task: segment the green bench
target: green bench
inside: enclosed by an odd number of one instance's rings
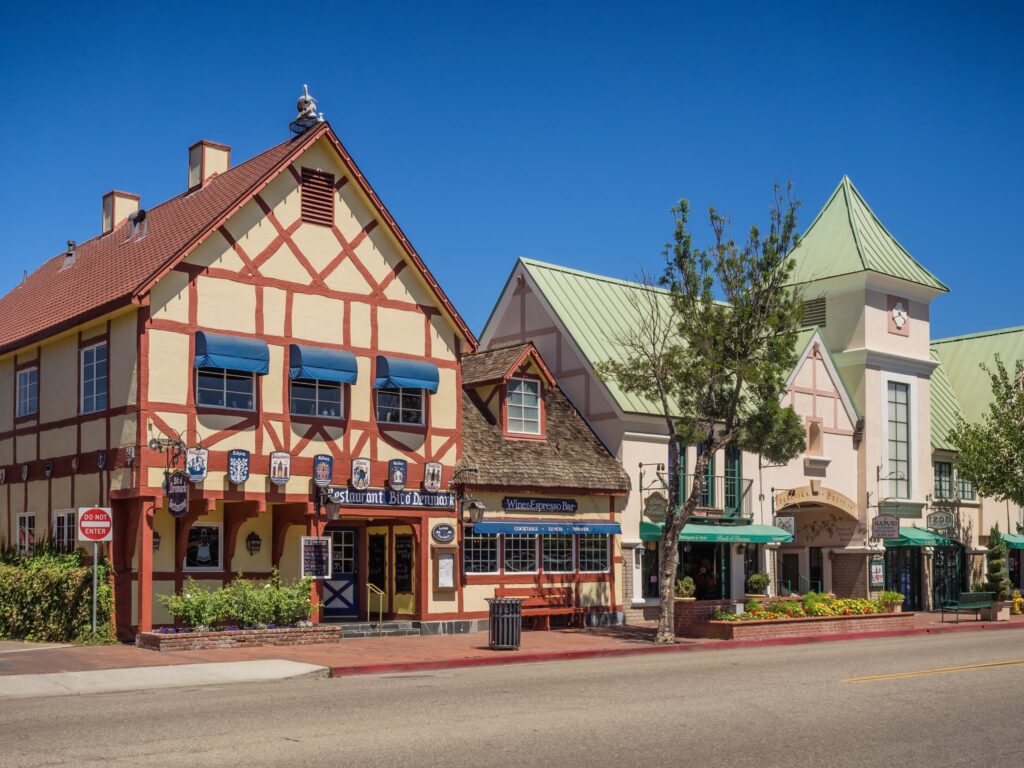
[[[956,614],[956,623],[959,623],[959,612],[974,612],[980,621],[980,611],[985,608],[992,608],[995,592],[961,592],[957,600],[943,601],[940,607],[941,615],[940,621],[944,623],[944,616],[946,612],[952,612]]]

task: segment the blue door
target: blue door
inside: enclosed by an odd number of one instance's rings
[[[324,581],[323,599],[324,617],[337,619],[356,618],[359,612],[358,599],[358,574],[357,529],[336,529],[327,533],[332,539],[332,576]]]

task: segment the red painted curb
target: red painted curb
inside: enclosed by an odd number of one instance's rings
[[[646,645],[635,647],[571,651],[556,651],[529,653],[510,651],[495,651],[493,656],[425,661],[393,662],[331,667],[328,676],[334,678],[361,675],[466,668],[627,656],[662,653],[725,650],[740,648],[780,646],[921,635],[990,630],[1024,629],[1024,623],[1011,623],[1000,624],[973,622],[969,623],[898,630],[887,630],[858,633],[838,633],[757,640],[728,640],[704,642],[683,642],[672,645]]]

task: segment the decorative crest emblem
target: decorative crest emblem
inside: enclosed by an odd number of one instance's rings
[[[52,460],[49,460],[44,463],[44,472],[46,477],[48,478],[52,477],[54,469],[54,465]]]
[[[400,491],[404,489],[406,484],[408,473],[407,469],[408,465],[407,460],[396,459],[389,461],[388,483],[391,488],[396,491]]]
[[[0,470],[0,485],[6,484],[6,467],[2,467]]]
[[[423,485],[426,491],[431,492],[436,492],[440,490],[442,477],[442,465],[438,462],[430,462],[425,465]]]
[[[352,466],[351,483],[353,488],[357,490],[365,490],[369,487],[371,480],[371,464],[369,459],[365,458],[357,458],[352,460]]]
[[[333,457],[325,454],[319,454],[314,456],[313,463],[313,481],[315,486],[320,487],[324,487],[329,486],[333,478]]]
[[[184,517],[188,513],[189,497],[189,476],[180,470],[176,470],[167,476],[167,491],[168,509],[171,515],[176,518]]]
[[[107,459],[106,452],[101,450],[97,454],[97,465],[98,469],[102,471],[106,467]]]
[[[232,449],[228,455],[228,474],[230,482],[236,485],[244,484],[248,480],[250,473],[250,451],[239,449]]]
[[[22,481],[27,481],[29,474],[29,470],[30,468],[28,463],[22,463],[21,466],[21,477]]]
[[[289,453],[280,451],[270,453],[270,481],[276,485],[284,485],[290,480],[290,471],[291,457]]]
[[[77,454],[76,456],[72,457],[71,463],[71,467],[73,472],[77,473],[80,465],[80,458]]]
[[[207,477],[208,465],[208,450],[200,447],[189,447],[186,451],[186,470],[188,474],[188,478],[191,482],[196,483],[202,482]]]

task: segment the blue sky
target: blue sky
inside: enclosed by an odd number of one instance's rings
[[[806,227],[845,172],[901,244],[953,289],[933,305],[933,337],[1023,324],[1024,249],[1017,232],[1021,193],[1024,49],[1020,44],[1024,5],[1007,3],[708,4],[599,2],[292,4],[254,2],[233,6],[204,3],[114,5],[101,12],[79,3],[26,4],[5,12],[0,29],[0,135],[8,149],[7,183],[0,192],[0,291],[74,240],[83,241],[99,233],[101,195],[112,187],[140,193],[145,208],[184,190],[187,146],[201,137],[228,143],[236,163],[284,139],[303,82],[473,329],[478,332],[518,255],[626,278],[657,269],[673,224],[667,209],[687,197],[699,215],[711,204],[732,215],[737,236],[765,218],[773,181],[793,179]]]

